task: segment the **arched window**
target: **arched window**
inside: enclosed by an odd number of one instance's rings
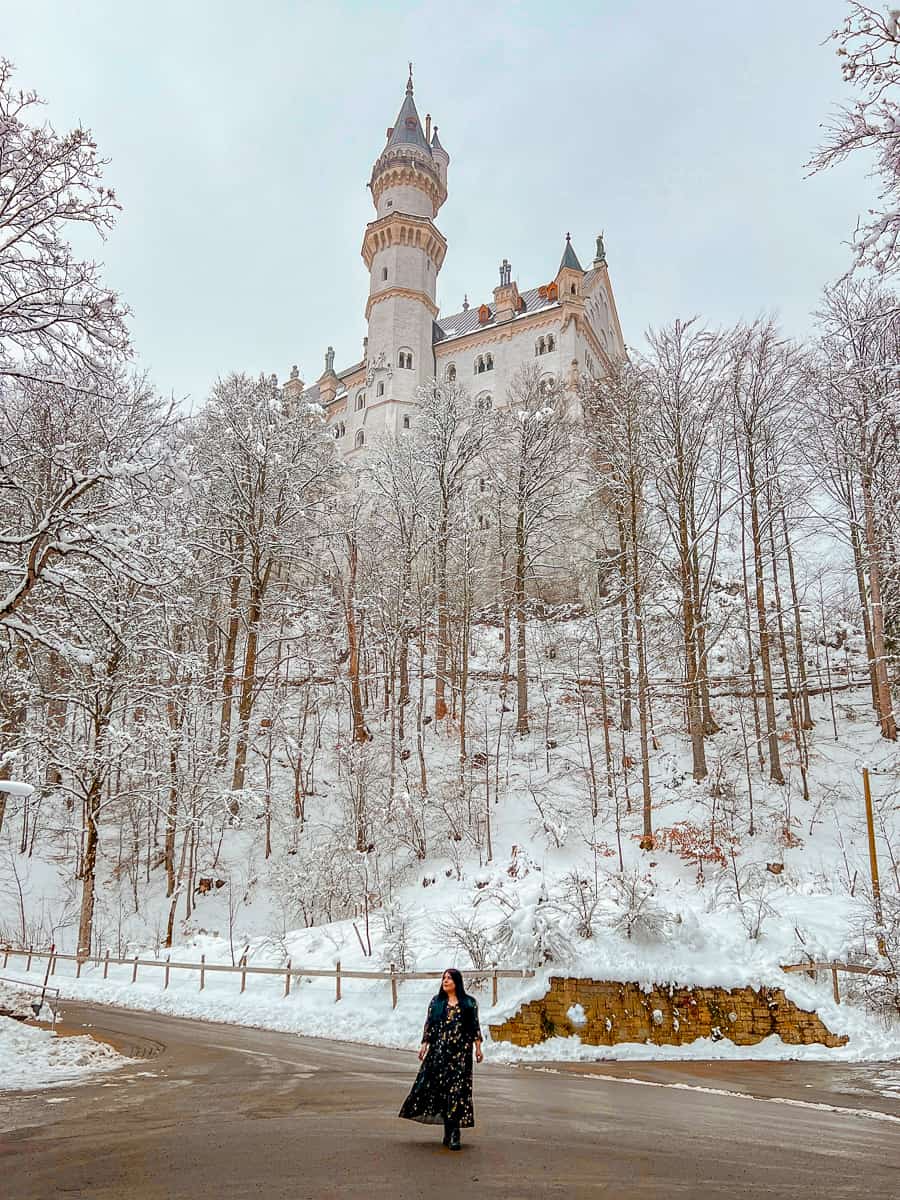
[[[484,372],[484,363],[483,356],[479,355],[476,359],[474,365],[474,371],[477,375]]]
[[[448,382],[455,382],[457,377],[456,365],[452,363],[448,365],[446,373],[446,378]]]
[[[488,371],[493,370],[494,365],[492,355],[489,353],[485,353],[485,370]]]
[[[490,412],[492,408],[492,398],[490,393],[482,393],[476,400],[476,407],[477,411],[484,413]]]
[[[376,393],[379,397],[384,395],[385,386],[383,380],[377,384]]]
[[[555,350],[555,340],[553,334],[548,334],[546,341],[546,348],[547,352],[551,352]]]
[[[576,295],[576,286],[574,282],[573,282],[570,287],[570,294],[572,295]]]
[[[355,403],[355,410],[358,411],[362,410],[365,406],[365,393],[361,391],[357,393]]]
[[[344,437],[346,433],[346,429],[345,425],[342,421],[339,426],[340,433],[339,434],[340,437]]]
[[[388,270],[385,266],[382,270],[381,277],[382,281],[386,281],[388,277]]]
[[[413,369],[413,356],[411,351],[405,350],[401,350],[398,354],[398,366],[402,369]]]
[[[365,443],[365,434],[363,430],[358,430],[355,436],[355,448],[360,448],[364,447]]]
[[[403,430],[410,430],[411,424],[410,417],[406,414],[403,418]]]
[[[535,348],[535,355],[538,356],[544,354],[546,349],[545,340],[543,336],[541,336],[536,343]]]

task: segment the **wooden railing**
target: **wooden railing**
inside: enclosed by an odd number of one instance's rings
[[[814,978],[818,970],[827,970],[831,972],[834,1001],[839,1004],[841,1000],[838,976],[838,972],[890,978],[897,978],[897,973],[890,969],[864,965],[827,961],[814,961],[798,964],[782,965],[781,969],[787,973],[803,972]]]
[[[390,983],[393,1009],[398,1005],[398,987],[401,982],[442,978],[443,971],[400,972],[392,963],[387,971],[344,970],[339,960],[329,969],[293,966],[290,959],[283,967],[256,967],[248,965],[246,952],[242,955],[237,965],[207,962],[204,954],[198,962],[185,962],[135,957],[124,959],[111,957],[108,950],[103,958],[96,956],[86,960],[74,955],[28,948],[2,947],[4,970],[11,957],[26,959],[25,971],[30,971],[33,959],[49,959],[49,977],[54,976],[57,962],[67,961],[76,963],[76,978],[80,978],[83,967],[87,962],[95,969],[101,969],[106,980],[110,966],[125,966],[131,969],[131,983],[137,982],[139,968],[157,968],[163,971],[163,987],[168,989],[171,971],[185,970],[199,972],[199,990],[204,991],[207,972],[241,974],[240,992],[244,993],[248,976],[278,976],[284,979],[284,997],[290,996],[292,982],[302,978],[335,978],[335,1002],[342,999],[342,981],[346,979],[384,980]],[[492,987],[492,1004],[496,1005],[499,993],[498,981],[502,979],[521,979],[535,976],[532,969],[502,969],[492,966],[465,972],[473,979],[491,978]]]

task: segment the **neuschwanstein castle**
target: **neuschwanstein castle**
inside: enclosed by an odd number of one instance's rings
[[[476,303],[443,317],[436,302],[437,281],[448,247],[434,220],[447,198],[449,157],[427,115],[423,129],[415,104],[411,72],[405,98],[372,171],[369,185],[377,216],[366,228],[361,252],[370,276],[363,360],[336,372],[333,347],[327,350],[324,373],[312,387],[305,386],[294,367],[284,389],[323,406],[328,423],[344,456],[356,456],[379,434],[397,435],[413,426],[416,388],[434,378],[459,381],[484,407],[504,405],[511,380],[524,365],[535,364],[574,388],[581,373],[599,374],[624,348],[601,236],[590,269],[584,270],[568,237],[556,273],[521,293],[504,258],[491,299],[473,292]]]

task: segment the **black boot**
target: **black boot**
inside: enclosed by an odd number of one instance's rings
[[[452,1129],[452,1123],[446,1119],[444,1121],[444,1133],[442,1143],[443,1147],[448,1147],[450,1144]]]
[[[460,1130],[459,1125],[454,1125],[451,1130],[449,1141],[449,1149],[452,1151],[458,1151],[461,1149],[460,1136]]]

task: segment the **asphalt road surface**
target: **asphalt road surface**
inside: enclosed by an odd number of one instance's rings
[[[476,1069],[476,1129],[464,1132],[461,1154],[441,1148],[441,1130],[395,1118],[417,1068],[414,1054],[70,1003],[63,1014],[70,1025],[85,1024],[140,1061],[88,1084],[30,1093],[0,1093],[0,1198],[11,1200],[81,1197],[85,1200],[205,1200],[365,1197],[371,1200],[579,1197],[804,1200],[892,1200],[900,1195],[900,1103],[877,1092],[879,1068],[778,1064],[606,1064],[551,1072],[489,1065]]]

